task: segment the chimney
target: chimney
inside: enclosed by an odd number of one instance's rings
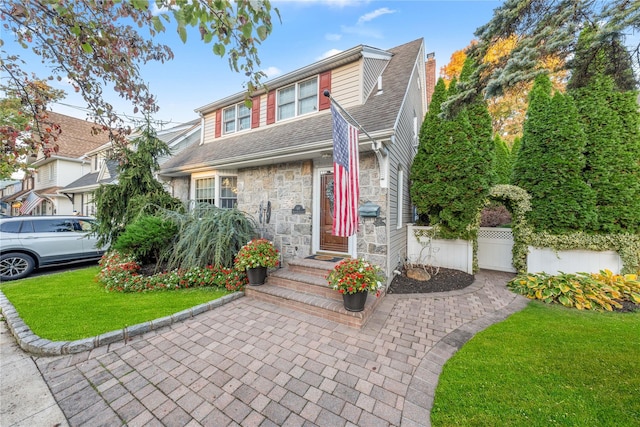
[[[426,75],[426,89],[427,109],[430,105],[433,93],[435,89],[436,81],[436,66],[435,53],[431,53],[427,54],[427,60],[425,65]]]

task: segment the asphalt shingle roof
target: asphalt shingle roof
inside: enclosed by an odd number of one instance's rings
[[[58,138],[57,142],[58,148],[57,156],[72,158],[80,158],[86,153],[99,147],[109,141],[108,133],[103,132],[93,136],[92,129],[94,124],[88,121],[68,116],[54,112],[49,112],[49,121],[59,124],[61,128],[61,133]]]
[[[264,157],[266,153],[284,152],[293,150],[304,151],[309,144],[332,140],[332,124],[330,112],[326,111],[302,119],[280,124],[263,126],[262,128],[228,138],[218,139],[206,144],[190,147],[163,164],[162,170],[183,169],[206,165],[222,165],[226,162],[241,156],[259,158]],[[372,93],[364,104],[349,109],[349,113],[370,133],[393,128],[407,89],[409,79],[423,41],[419,39],[388,50],[394,55],[382,75],[383,90],[381,94]]]

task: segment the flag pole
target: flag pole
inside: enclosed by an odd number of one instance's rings
[[[372,147],[375,154],[378,159],[380,166],[380,179],[383,180],[385,179],[384,167],[384,158],[387,157],[387,151],[383,144],[374,139],[340,104],[332,97],[329,90],[325,89],[323,92],[324,96],[330,99],[330,101],[344,113],[358,128],[361,131],[372,141]]]

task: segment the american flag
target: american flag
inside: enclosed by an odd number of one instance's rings
[[[356,233],[358,228],[359,175],[358,133],[358,129],[347,122],[332,104],[331,109],[333,120],[333,155],[334,177],[334,205],[332,234],[336,236],[350,236]]]
[[[43,199],[38,196],[35,192],[31,191],[27,197],[23,202],[19,210],[20,214],[23,215],[29,214],[38,204],[42,202]]]

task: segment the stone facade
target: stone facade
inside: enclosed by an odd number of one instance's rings
[[[308,256],[311,252],[312,218],[311,214],[312,198],[313,167],[311,161],[301,161],[239,170],[238,176],[238,208],[254,216],[259,225],[259,231],[262,236],[273,241],[276,246],[282,253],[284,262],[288,259]],[[296,205],[300,205],[306,209],[305,214],[299,215],[292,214],[292,210]],[[268,202],[271,202],[271,211],[270,222],[266,222],[264,210]],[[260,208],[262,203],[262,220],[261,222]]]
[[[254,217],[259,226],[258,231],[261,236],[273,241],[276,247],[281,251],[284,263],[293,258],[310,256],[312,252],[313,173],[314,167],[312,160],[306,160],[238,170],[238,208]],[[388,190],[379,186],[379,167],[375,156],[371,153],[363,153],[360,157],[360,205],[368,201],[381,206],[381,215],[377,218],[361,218],[357,241],[358,256],[368,259],[384,268],[388,251],[386,223]],[[174,178],[171,182],[175,196],[186,202],[189,200],[190,178]],[[298,205],[305,209],[305,214],[293,214],[293,209]],[[271,213],[268,223],[266,216],[267,202],[271,202]]]
[[[387,201],[388,195],[388,189],[380,187],[380,177],[379,166],[374,153],[360,154],[360,205],[369,201],[381,207],[380,217],[376,218],[360,218],[360,225],[358,235],[358,244],[357,248],[358,256],[366,259],[380,266],[384,269],[386,265],[386,258],[388,251],[388,239],[386,226],[388,211],[388,205]]]

